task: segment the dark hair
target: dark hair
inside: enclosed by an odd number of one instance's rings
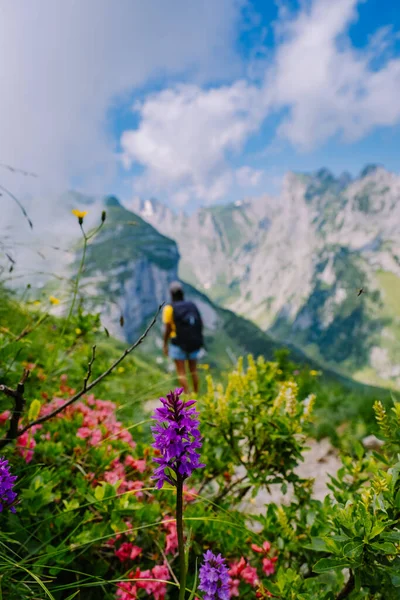
[[[175,302],[184,300],[184,293],[182,289],[179,289],[171,291],[171,296],[172,302]]]

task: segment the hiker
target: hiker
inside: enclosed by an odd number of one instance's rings
[[[171,300],[171,304],[165,306],[163,312],[163,322],[165,326],[164,335],[164,345],[163,349],[165,356],[168,356],[174,360],[179,381],[185,392],[188,392],[188,384],[186,374],[186,362],[187,360],[192,380],[195,394],[199,388],[199,380],[197,370],[197,361],[199,357],[200,351],[203,347],[203,323],[198,309],[194,303],[184,299],[184,292],[182,286],[179,282],[173,282],[169,288]]]

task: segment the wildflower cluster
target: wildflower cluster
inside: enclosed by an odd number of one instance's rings
[[[199,413],[192,407],[196,401],[192,400],[185,402],[179,398],[184,389],[177,389],[160,400],[164,407],[156,409],[154,418],[157,422],[156,426],[152,427],[155,441],[153,447],[162,455],[154,460],[159,465],[156,469],[153,477],[157,482],[157,488],[161,489],[165,481],[175,486],[179,477],[182,481],[191,475],[194,470],[206,466],[199,462],[198,450],[201,446],[201,436],[198,428],[199,422],[196,418]]]
[[[149,594],[153,594],[154,600],[164,600],[166,595],[167,587],[167,582],[170,578],[169,571],[167,565],[156,565],[154,568],[141,571],[139,567],[136,570],[129,573],[128,578],[133,581],[122,582],[118,584],[118,590],[116,595],[119,600],[131,600],[138,597],[139,590],[143,589]]]
[[[221,554],[215,555],[209,550],[204,555],[204,561],[199,571],[199,578],[200,580],[199,589],[204,592],[204,600],[229,600],[230,596],[229,585],[229,575],[228,568],[225,563],[225,559],[222,558]]]
[[[229,581],[230,597],[240,597],[239,588],[241,580],[249,584],[254,587],[259,584],[259,580],[256,568],[249,565],[249,563],[242,556],[239,561],[235,561],[230,565],[229,574],[230,578]]]
[[[275,572],[275,565],[278,559],[278,556],[270,556],[271,548],[271,544],[266,540],[261,547],[257,546],[256,544],[252,544],[251,548],[257,553],[263,555],[262,562],[262,571],[268,576],[272,576]]]
[[[11,475],[8,460],[0,457],[0,512],[2,512],[4,507],[10,507],[11,512],[16,512],[15,507],[12,505],[15,500],[17,496],[17,492],[13,491],[13,487],[18,477]]]

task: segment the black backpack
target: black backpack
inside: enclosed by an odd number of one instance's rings
[[[176,329],[176,337],[171,339],[171,343],[180,347],[184,352],[189,353],[196,351],[203,347],[204,343],[203,336],[203,323],[199,312],[195,304],[189,301],[178,301],[172,303],[173,311],[173,316]]]

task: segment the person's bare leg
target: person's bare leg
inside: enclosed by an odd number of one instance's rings
[[[199,379],[197,369],[197,361],[195,360],[189,360],[189,369],[191,376],[195,393],[197,394],[199,390]]]
[[[185,393],[188,393],[188,385],[186,375],[185,365],[185,361],[183,360],[175,360],[176,370],[179,382],[182,388],[184,389]]]

